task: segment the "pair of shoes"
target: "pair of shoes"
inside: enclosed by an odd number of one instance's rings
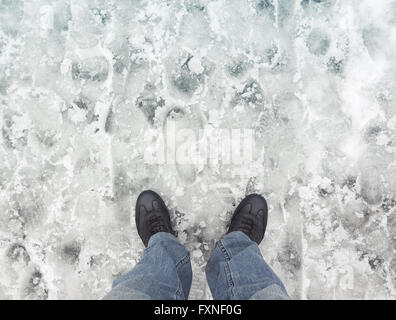
[[[163,200],[158,194],[150,190],[148,190],[141,193],[138,198],[136,204],[136,209],[135,220],[138,232],[145,246],[147,247],[150,237],[159,232],[167,232],[175,235],[172,227],[168,210]],[[250,239],[258,244],[262,241],[265,233],[267,222],[267,216],[268,212],[266,200],[261,196],[257,194],[250,194],[241,201],[234,213],[227,233],[235,231],[240,231],[246,234]]]

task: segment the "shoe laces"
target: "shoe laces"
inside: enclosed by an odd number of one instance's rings
[[[238,227],[235,229],[237,229],[244,232],[244,233],[249,235],[251,234],[255,224],[254,219],[254,217],[249,215],[250,216],[245,215],[240,218],[239,223],[237,223]]]
[[[148,220],[148,221],[150,225],[150,236],[154,235],[155,233],[162,232],[166,232],[168,231],[163,219],[160,215],[156,214],[156,210],[155,210],[151,212],[151,216]]]

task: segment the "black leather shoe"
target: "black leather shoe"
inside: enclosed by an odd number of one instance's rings
[[[244,198],[237,207],[231,220],[231,224],[227,233],[235,231],[240,231],[245,233],[250,239],[258,244],[262,241],[266,229],[268,212],[266,200],[261,196],[257,194],[251,194]]]
[[[139,196],[136,203],[136,207],[135,220],[139,236],[140,236],[145,246],[147,247],[150,237],[155,234],[159,232],[167,232],[175,235],[171,225],[170,216],[167,208],[163,200],[158,194],[151,190],[147,190],[142,192]]]

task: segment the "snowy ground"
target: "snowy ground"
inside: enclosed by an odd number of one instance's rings
[[[151,187],[162,195],[169,206],[181,240],[192,253],[194,276],[190,299],[211,298],[202,270],[216,241],[225,230],[227,222],[237,203],[246,193],[259,192],[266,197],[270,208],[267,234],[260,247],[265,258],[281,277],[293,299],[395,299],[396,292],[396,1],[386,0],[163,0],[77,0],[0,0],[0,299],[99,299],[108,291],[114,278],[130,269],[139,260],[143,247],[134,226],[134,206],[138,193]],[[252,162],[239,166],[228,165],[178,166],[170,164],[148,164],[143,157],[147,144],[144,133],[148,128],[159,133],[174,119],[182,126],[196,130],[206,128],[252,129],[258,151]]]

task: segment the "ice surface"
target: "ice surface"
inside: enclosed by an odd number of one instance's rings
[[[194,274],[190,299],[211,298],[204,276],[204,268],[216,241],[224,231],[235,207],[245,194],[257,192],[268,198],[269,222],[266,236],[260,248],[267,261],[279,275],[294,299],[396,299],[396,1],[320,0],[208,0],[148,1],[0,0],[0,299],[99,299],[107,293],[113,280],[136,264],[144,248],[136,232],[134,222],[134,204],[139,192],[149,188],[158,191],[168,204],[180,239],[191,252]],[[252,162],[241,165],[146,163],[144,156],[147,146],[155,142],[146,140],[145,131],[158,136],[171,125],[178,131],[189,128],[196,133],[205,128],[253,129],[256,148]]]

